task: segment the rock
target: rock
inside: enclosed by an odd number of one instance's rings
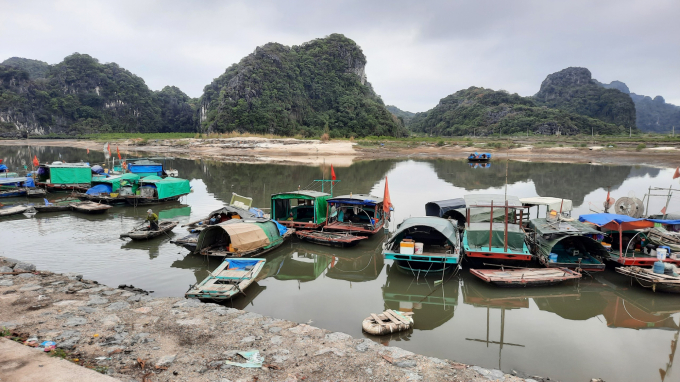
[[[25,262],[19,262],[14,266],[14,270],[15,272],[24,271],[33,272],[36,270],[36,266],[33,264]]]
[[[273,336],[270,340],[271,343],[275,345],[281,344],[283,341],[283,337],[279,336]]]
[[[417,366],[417,362],[413,360],[404,360],[402,361],[397,361],[392,364],[398,367],[405,368],[415,367]]]
[[[131,305],[127,302],[123,301],[119,301],[111,304],[105,309],[108,311],[118,311],[124,309],[128,309],[130,306]]]
[[[64,300],[56,302],[52,305],[57,306],[76,306],[81,305],[84,303],[80,300]]]
[[[70,338],[66,340],[61,342],[56,343],[58,348],[67,349],[73,349],[80,339],[81,338]]]
[[[107,327],[114,326],[120,323],[121,321],[119,317],[115,315],[109,315],[104,317],[100,320],[102,325],[103,326]]]
[[[13,329],[14,329],[20,325],[19,323],[13,322],[0,322],[0,328]]]
[[[8,279],[2,279],[4,280],[0,280],[0,287],[5,286],[13,286],[13,281]]]
[[[340,341],[351,340],[354,338],[350,335],[345,333],[339,332],[335,332],[333,333],[327,334],[325,337],[326,341],[335,342]]]
[[[105,298],[98,295],[92,295],[87,303],[87,305],[100,305],[105,304],[109,302],[109,300]]]
[[[271,333],[277,333],[281,331],[283,329],[280,327],[271,327],[267,330]]]
[[[327,347],[328,348],[324,348],[316,352],[314,355],[317,356],[329,353],[332,353],[340,357],[342,357],[346,354],[338,349]]]
[[[174,361],[176,357],[176,353],[175,355],[166,355],[160,358],[155,362],[155,366],[164,367],[170,366]]]
[[[308,333],[317,329],[317,328],[304,324],[300,324],[296,326],[287,330],[295,334],[304,334]]]
[[[223,352],[222,351],[222,355],[227,358],[232,358],[238,355],[239,350],[228,350]]]
[[[150,313],[153,309],[150,307],[140,307],[142,308],[133,309],[134,312],[145,314]]]
[[[7,266],[0,266],[0,273],[9,273],[13,272],[12,268],[11,268]]]
[[[538,382],[537,380],[529,378],[528,378],[523,381],[527,382]],[[597,381],[595,380],[591,380],[591,382],[593,381]]]
[[[142,343],[140,344],[152,342],[155,340],[149,338],[151,334],[149,333],[139,333],[132,337],[132,345],[136,344],[137,343]]]
[[[16,276],[17,277],[24,279],[34,278],[37,277],[35,274],[29,273],[23,273]]]
[[[106,295],[108,296],[124,292],[121,290],[108,290],[101,293],[104,295]]]
[[[440,365],[448,365],[448,363],[444,360],[437,358],[432,357],[428,357],[429,360],[434,363]]]
[[[383,347],[381,353],[383,353],[386,351],[390,352],[391,357],[394,359],[413,356],[415,354],[411,352],[397,347]]]
[[[124,333],[117,333],[112,336],[106,337],[102,343],[102,345],[108,346],[113,345],[120,345],[127,336],[127,332],[122,332]]]
[[[83,325],[87,323],[89,321],[88,320],[82,317],[72,317],[67,320],[63,325],[64,326],[70,327]]]
[[[249,342],[253,342],[257,339],[255,337],[251,336],[247,337],[246,337],[241,340],[241,342],[247,343]]]
[[[5,257],[4,259],[3,257],[4,262],[8,263],[8,266],[11,268],[16,267],[14,266],[20,262],[21,261],[14,259]]]
[[[355,347],[357,351],[361,352],[365,352],[369,350],[370,348],[378,346],[376,343],[368,339],[364,339],[362,342]]]
[[[139,302],[141,300],[141,296],[139,295],[133,295],[127,299],[127,301],[132,302]]]
[[[263,316],[259,314],[251,312],[248,312],[235,319],[242,322],[242,321],[253,320],[263,318]]]
[[[97,308],[87,307],[78,307],[78,310],[89,314],[92,313],[97,312],[98,310]]]
[[[219,307],[215,309],[210,312],[220,315],[218,316],[223,316],[232,313],[237,313],[240,311],[239,310],[231,308],[221,307]]]
[[[80,331],[76,330],[67,330],[63,332],[60,335],[55,338],[57,341],[64,340],[74,337],[80,338],[81,334]]]
[[[41,287],[43,286],[33,284],[29,284],[19,289],[21,291],[35,291],[43,288]]]
[[[185,308],[189,308],[201,306],[202,304],[199,300],[195,299],[187,299],[185,300],[176,302],[172,307],[174,308],[178,308],[180,307]]]
[[[283,355],[277,355],[273,356],[273,362],[278,363],[282,363],[289,359],[289,356]]]
[[[501,370],[495,369],[491,370],[490,369],[489,375],[486,377],[492,380],[497,381],[503,382],[505,379],[505,372],[504,374]]]
[[[184,326],[198,326],[203,324],[204,320],[200,318],[194,318],[192,319],[188,319],[178,320],[175,322],[179,325]]]

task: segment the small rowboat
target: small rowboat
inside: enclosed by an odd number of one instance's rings
[[[79,202],[69,204],[74,211],[92,214],[103,213],[109,209],[113,206],[87,201]]]
[[[0,217],[4,216],[8,216],[12,215],[21,214],[25,212],[31,212],[32,208],[31,206],[21,205],[16,205],[12,206],[0,207]]]
[[[201,282],[192,286],[185,294],[186,298],[210,299],[215,300],[223,300],[230,299],[240,293],[246,295],[244,291],[247,287],[253,283],[265,264],[266,259],[256,258],[247,259],[239,258],[226,259],[205,279]]]
[[[180,223],[176,221],[164,221],[159,223],[159,230],[151,230],[149,226],[147,225],[139,227],[127,233],[120,235],[120,238],[129,238],[133,240],[147,240],[161,235],[166,233],[170,231]]]
[[[72,209],[71,204],[79,202],[79,199],[65,198],[63,199],[58,199],[48,203],[51,204],[42,205],[38,205],[34,206],[37,212],[52,212],[67,211]]]
[[[492,154],[488,153],[476,154],[478,153],[471,153],[467,158],[469,162],[487,162],[491,160]]]
[[[297,231],[296,235],[302,240],[308,241],[316,244],[334,247],[351,247],[357,244],[361,240],[367,239],[367,236],[358,236],[347,233],[335,233],[316,231]]]
[[[528,268],[506,269],[502,268],[500,269],[470,269],[470,273],[486,282],[494,284],[503,287],[510,287],[545,286],[558,284],[568,280],[578,279],[583,276],[579,273],[566,268],[552,268],[544,269]]]
[[[412,312],[400,312],[389,309],[380,314],[376,314],[372,313],[371,316],[363,320],[362,327],[365,332],[375,335],[383,335],[410,329],[414,323],[412,316],[411,318]]]
[[[31,187],[33,188],[26,188],[27,196],[27,197],[31,198],[35,198],[44,197],[47,193],[46,189]]]
[[[680,293],[680,277],[663,274],[654,273],[652,269],[647,269],[634,266],[630,266],[626,267],[616,267],[617,272],[635,279],[640,285],[646,288],[651,288],[654,292],[658,291],[670,293]]]

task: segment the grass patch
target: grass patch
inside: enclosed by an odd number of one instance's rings
[[[641,151],[641,150],[646,148],[646,144],[642,143],[641,143],[636,146],[636,151]]]

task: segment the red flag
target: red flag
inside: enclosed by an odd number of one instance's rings
[[[36,155],[34,155],[33,164],[33,165],[37,167],[39,166],[39,162]]]
[[[88,155],[90,151],[88,147],[87,152]]]
[[[108,142],[107,145],[107,149],[110,157],[111,153],[110,145]]]
[[[117,154],[120,161],[122,159],[121,156],[118,146],[117,147]]]
[[[3,161],[3,159],[0,159],[0,165]]]
[[[122,167],[123,169],[127,169],[127,166],[126,161],[123,161],[122,163]]]
[[[665,215],[666,213],[666,208],[665,206],[661,209],[661,213]]]
[[[333,181],[332,184],[334,185],[335,182],[334,182],[336,179],[336,175],[334,171],[333,165],[331,163],[331,180]]]
[[[675,172],[673,176],[673,179],[679,178],[680,176],[680,167],[678,167]]]
[[[385,180],[385,185],[383,201],[383,210],[385,214],[389,214],[392,205],[389,192],[388,185],[388,181],[387,176]]]

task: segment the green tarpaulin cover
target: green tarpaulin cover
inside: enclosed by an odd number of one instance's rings
[[[587,253],[593,256],[600,256],[605,257],[609,254],[600,243],[585,235],[597,235],[602,233],[588,225],[578,221],[572,221],[568,222],[562,221],[549,222],[544,218],[530,220],[529,227],[537,232],[536,240],[540,254],[547,257],[551,252],[560,255],[573,253],[573,249],[579,250],[582,253]]]
[[[138,174],[130,173],[120,175],[112,176],[108,178],[100,179],[93,179],[93,183],[101,184],[102,183],[111,184],[112,188],[112,192],[117,192],[121,185],[121,181],[127,181],[131,185],[133,185],[133,193],[137,188],[136,186],[141,178]]]
[[[158,194],[158,198],[161,199],[188,194],[191,190],[189,181],[184,179],[171,177],[165,178],[161,178],[157,176],[149,176],[141,179],[141,184],[153,184],[156,186]]]
[[[472,249],[476,249],[489,248],[489,241],[490,223],[472,223],[466,229],[467,244]],[[522,251],[524,246],[524,241],[525,235],[517,224],[508,224],[508,248],[514,251]],[[491,242],[492,248],[504,248],[505,236],[505,225],[502,223],[493,223],[493,230]]]
[[[321,224],[326,220],[327,208],[327,200],[331,198],[330,194],[314,191],[306,191],[302,191],[277,194],[273,195],[271,199],[272,217],[277,220],[286,220],[292,211],[294,215],[295,221],[302,221],[296,214],[296,205],[291,206],[290,200],[294,199],[303,200],[314,200],[314,217],[304,220],[310,220],[317,224]]]
[[[92,172],[89,166],[79,166],[77,167],[50,167],[50,182],[53,184],[77,184],[90,183],[92,178]]]

